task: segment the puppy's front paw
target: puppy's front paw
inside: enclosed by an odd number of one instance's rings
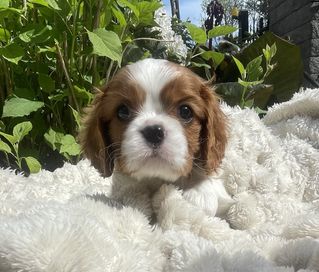
[[[208,215],[213,217],[216,215],[220,216],[226,213],[229,208],[234,202],[231,198],[226,191],[222,181],[216,180],[207,179],[197,184],[191,188],[184,191],[183,195],[184,199],[188,201],[194,205],[200,208]]]

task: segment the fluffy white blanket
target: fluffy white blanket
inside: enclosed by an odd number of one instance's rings
[[[291,101],[273,106],[262,121],[252,110],[222,106],[229,119],[230,137],[225,157],[219,172],[211,179],[186,192],[179,191],[173,185],[140,183],[131,184],[121,176],[114,176],[113,181],[101,178],[86,160],[74,165],[67,164],[53,172],[43,171],[27,178],[15,175],[8,169],[0,169],[0,271],[122,271],[315,271],[319,270],[319,90],[306,90],[295,95]],[[222,181],[230,197],[218,193]],[[209,190],[217,194],[208,195]]]

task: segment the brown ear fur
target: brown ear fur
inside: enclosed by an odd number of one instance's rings
[[[203,85],[200,91],[201,96],[206,105],[205,110],[205,119],[202,125],[201,136],[200,159],[202,163],[201,163],[206,172],[206,174],[210,174],[217,169],[221,162],[224,156],[225,149],[227,141],[226,118],[224,114],[221,110],[219,104],[219,100],[217,96],[212,89],[208,87],[203,84]]]
[[[90,107],[85,110],[85,117],[82,122],[83,127],[80,132],[79,137],[80,143],[82,147],[83,151],[85,155],[91,162],[94,167],[98,169],[103,176],[107,177],[112,174],[114,164],[113,159],[108,155],[112,153],[109,149],[111,145],[111,142],[107,134],[107,123],[104,123],[101,118],[101,105],[103,96],[103,92],[97,93],[93,102]]]

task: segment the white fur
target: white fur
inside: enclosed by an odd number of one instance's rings
[[[308,127],[308,118],[312,118],[314,123],[319,123],[317,116],[319,109],[319,89],[299,93],[291,101],[272,107],[267,118],[267,127],[252,110],[222,106],[230,121],[230,137],[228,147],[218,175],[213,176],[194,188],[194,192],[182,192],[172,184],[166,185],[155,179],[133,182],[125,176],[115,175],[107,180],[101,177],[88,161],[82,161],[76,165],[67,164],[53,172],[43,171],[27,178],[16,175],[8,169],[0,169],[0,272],[29,271],[80,271],[188,271],[192,272],[219,271],[259,271],[268,272],[319,271],[319,149],[312,139],[304,137],[299,126],[294,129],[291,123],[304,118],[303,130],[316,130],[319,138],[318,126]],[[221,181],[225,184],[226,192],[233,198],[230,208],[221,211],[221,218],[211,216],[210,204],[216,205],[215,197],[227,200]],[[96,193],[104,194],[117,204],[114,208],[108,201],[103,202],[103,195],[93,200],[82,196]],[[152,227],[149,222],[154,214],[157,220],[156,226]],[[308,103],[311,99],[313,107],[309,113]],[[297,108],[299,112],[295,115],[291,112]],[[211,193],[214,200],[208,198]]]
[[[187,141],[182,127],[179,121],[167,115],[163,109],[160,99],[160,95],[162,90],[165,85],[178,76],[178,72],[166,60],[146,59],[128,66],[130,77],[134,80],[142,87],[142,91],[146,92],[146,98],[145,102],[135,118],[129,125],[124,135],[121,151],[125,161],[125,165],[128,171],[132,172],[132,176],[138,179],[157,177],[169,181],[176,181],[180,176],[180,172],[185,165],[188,154]],[[155,156],[152,148],[148,146],[140,131],[145,127],[151,125],[159,125],[163,126],[165,134],[165,138]]]

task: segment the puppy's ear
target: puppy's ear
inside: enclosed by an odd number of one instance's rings
[[[205,103],[205,118],[202,124],[201,133],[200,161],[207,174],[210,174],[217,169],[223,159],[227,140],[226,122],[226,118],[224,114],[220,109],[219,100],[217,96],[212,89],[207,86],[203,84],[201,88],[200,93],[201,97]]]
[[[114,162],[110,155],[112,152],[110,149],[112,144],[110,138],[108,134],[108,127],[107,122],[103,121],[101,112],[102,110],[103,92],[97,93],[93,102],[90,107],[86,109],[84,118],[82,122],[82,128],[79,134],[79,138],[83,151],[85,155],[91,162],[94,167],[98,169],[101,174],[105,177],[111,176],[114,166]]]

